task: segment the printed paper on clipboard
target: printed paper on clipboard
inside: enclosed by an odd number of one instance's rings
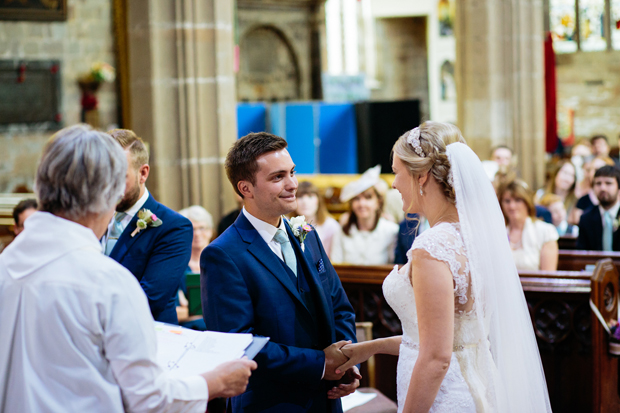
[[[220,364],[240,358],[246,355],[246,351],[254,357],[269,339],[260,337],[255,338],[250,334],[238,334],[207,331],[197,331],[165,323],[155,322],[155,327],[158,348],[157,355],[158,362],[163,369],[168,372],[169,376],[181,378],[199,374],[215,369]]]

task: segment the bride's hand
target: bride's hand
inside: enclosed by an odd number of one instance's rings
[[[372,341],[369,341],[361,343],[349,344],[342,347],[341,350],[344,355],[350,359],[347,362],[340,366],[336,369],[336,373],[339,374],[342,372],[346,372],[350,368],[367,360],[374,355],[371,346]]]

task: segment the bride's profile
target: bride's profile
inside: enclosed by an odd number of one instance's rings
[[[393,147],[394,188],[401,192],[405,213],[419,213],[427,218],[431,228],[417,237],[408,253],[408,263],[399,269],[397,265],[382,284],[385,298],[401,320],[403,335],[348,345],[341,350],[351,359],[338,369],[343,371],[377,353],[398,355],[397,382],[398,412],[551,412],[545,379],[534,333],[523,292],[508,242],[503,216],[493,188],[477,156],[466,144],[458,128],[451,124],[429,121],[401,136]]]

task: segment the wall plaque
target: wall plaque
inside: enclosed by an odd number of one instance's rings
[[[56,60],[38,61],[30,61],[0,60],[0,128],[5,128],[10,125],[19,124],[24,124],[50,130],[60,129],[62,120],[61,109],[61,89],[60,62]]]
[[[0,20],[15,20],[38,21],[65,21],[67,18],[67,0],[0,0]]]

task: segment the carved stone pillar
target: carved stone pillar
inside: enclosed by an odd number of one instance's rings
[[[151,155],[151,173],[147,186],[159,201],[176,210],[194,204],[203,205],[217,219],[234,206],[233,190],[225,176],[223,161],[228,150],[236,138],[236,103],[233,67],[233,2],[226,0],[134,0],[127,2],[128,51],[130,105],[130,118],[127,124],[149,143]]]
[[[544,183],[544,144],[545,134],[543,36],[543,0],[516,0],[508,1],[486,0],[457,0],[456,37],[457,49],[456,70],[458,90],[458,123],[468,143],[482,159],[487,159],[492,145],[505,144],[513,148],[518,158],[518,167],[524,180],[536,188]]]

